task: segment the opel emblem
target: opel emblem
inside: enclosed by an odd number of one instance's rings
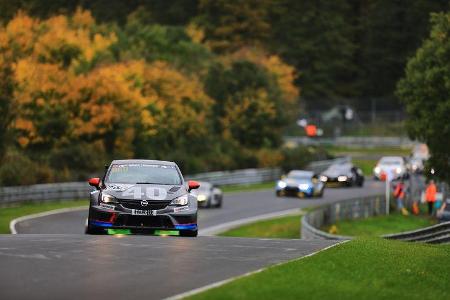
[[[148,201],[146,200],[141,200],[141,206],[145,206],[144,207],[148,205]]]

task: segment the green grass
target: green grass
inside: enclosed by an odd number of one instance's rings
[[[373,174],[373,170],[377,163],[377,160],[365,159],[352,159],[354,165],[360,168],[363,172],[365,176],[372,176]]]
[[[356,147],[334,146],[327,146],[326,149],[328,151],[333,155],[337,155],[349,153],[353,153],[371,155],[381,155],[379,156],[392,155],[407,156],[411,154],[412,149],[408,148],[396,147]]]
[[[262,272],[238,279],[224,285],[193,296],[187,299],[405,299],[409,300],[438,299],[448,299],[448,294],[450,271],[450,246],[439,246],[377,239],[361,239],[342,244],[317,254],[313,256],[272,267]]]
[[[296,239],[300,238],[301,215],[289,215],[291,216],[286,216],[257,222],[245,225],[239,227],[225,232],[219,235],[221,236],[234,237],[268,238],[277,238]]]
[[[50,202],[34,203],[28,203],[20,204],[16,206],[6,207],[0,207],[0,234],[5,234],[10,233],[9,228],[9,223],[14,219],[23,216],[42,212],[56,209],[74,207],[88,205],[88,200],[75,200],[73,201]]]
[[[397,233],[421,228],[433,225],[437,221],[424,216],[417,216],[413,215],[405,216],[395,212],[390,214],[389,216],[378,216],[365,219],[349,220],[341,221],[334,224],[337,228],[336,234],[348,236],[380,236],[384,234]],[[331,226],[326,226],[321,230],[328,232]]]
[[[262,190],[274,188],[275,184],[275,182],[264,182],[266,183],[262,183],[243,185],[232,185],[224,186],[220,187],[224,193],[241,192]]]

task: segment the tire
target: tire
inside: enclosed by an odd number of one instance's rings
[[[85,234],[92,235],[101,235],[106,234],[106,231],[102,228],[101,228],[94,226],[90,225],[90,222],[91,208],[89,208],[89,211],[87,223],[85,229]]]
[[[179,233],[180,236],[185,237],[197,237],[198,234],[198,230],[180,230]]]
[[[275,195],[277,196],[275,197],[281,197],[281,192],[280,191],[276,191]]]
[[[220,197],[218,202],[215,207],[217,208],[221,208],[222,206],[222,198]]]
[[[94,226],[89,225],[89,220],[85,230],[85,234],[92,235],[102,235],[106,234],[105,230],[103,228],[99,228]]]

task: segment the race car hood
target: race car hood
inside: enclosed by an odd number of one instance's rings
[[[308,180],[304,180],[289,178],[288,178],[284,180],[287,186],[294,187],[294,186],[296,187],[300,184],[307,184],[311,185],[312,183],[312,182]]]
[[[106,188],[102,190],[102,194],[107,194],[116,197],[117,199],[132,200],[160,200],[158,201],[167,200],[172,200],[187,193],[186,188],[182,185],[168,185],[146,184],[131,184],[107,183]]]
[[[335,178],[339,176],[349,176],[349,172],[342,170],[326,170],[321,174],[329,178]]]

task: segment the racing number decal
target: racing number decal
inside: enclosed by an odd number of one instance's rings
[[[158,200],[162,200],[166,199],[167,193],[165,189],[157,187],[148,187],[144,189],[139,186],[135,186],[128,189],[123,192],[123,196],[132,196],[134,200],[135,199],[137,200],[141,199]]]

